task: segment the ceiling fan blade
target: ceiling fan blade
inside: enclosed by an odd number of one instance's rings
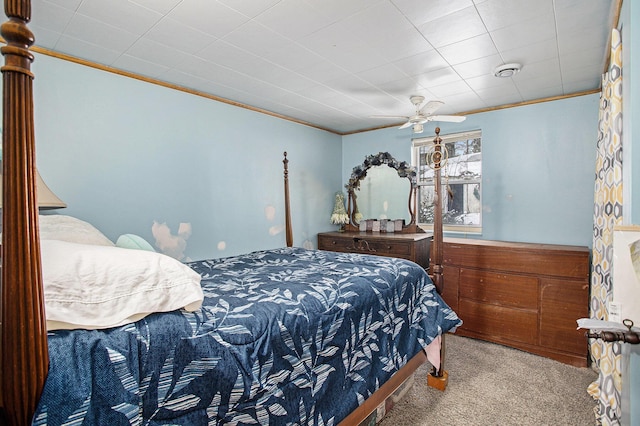
[[[398,128],[399,129],[403,129],[411,126],[415,123],[411,121],[407,121],[407,122]]]
[[[424,114],[425,115],[430,115],[432,114],[443,105],[444,105],[444,102],[435,100],[432,100],[427,103],[421,110],[420,108],[420,113]]]
[[[371,115],[368,117],[373,118],[379,118],[398,119],[402,119],[407,120],[411,117],[406,116],[390,115]]]
[[[429,117],[429,121],[437,121],[450,122],[454,122],[458,123],[463,121],[467,118],[465,116],[443,115],[434,115]]]

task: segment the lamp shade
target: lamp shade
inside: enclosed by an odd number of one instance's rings
[[[68,206],[54,194],[46,184],[41,177],[38,171],[36,169],[36,180],[37,200],[37,204],[39,209],[47,209],[64,208]],[[2,176],[0,173],[0,208],[2,208]]]

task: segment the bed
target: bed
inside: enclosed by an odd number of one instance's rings
[[[5,11],[11,20],[2,26],[4,63],[3,72],[3,186],[1,378],[0,410],[5,424],[59,424],[359,424],[426,359],[425,348],[438,355],[443,335],[461,323],[435,290],[442,288],[442,226],[436,222],[432,247],[433,281],[419,265],[400,259],[292,248],[287,159],[285,153],[286,247],[226,258],[183,263],[150,251],[121,248],[90,241],[45,236],[43,221],[36,208],[31,55],[28,50],[33,41],[26,24],[31,13],[29,0],[5,0]],[[115,294],[115,270],[120,278],[118,291],[140,287],[143,301],[128,293],[126,307],[106,304],[97,320],[82,297],[88,274],[78,273],[82,280],[70,280],[60,265],[77,257],[104,272],[90,282]],[[156,297],[145,297],[150,286],[166,292]],[[74,289],[77,298],[51,296]],[[440,363],[434,360],[434,377],[443,377]],[[132,285],[129,276],[144,276]],[[137,258],[123,264],[122,258]]]

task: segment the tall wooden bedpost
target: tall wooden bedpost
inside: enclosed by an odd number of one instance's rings
[[[436,126],[435,130],[436,136],[434,140],[434,149],[432,157],[434,174],[434,210],[433,241],[430,252],[431,258],[432,279],[438,293],[442,294],[444,287],[443,264],[443,240],[442,207],[441,167],[444,166],[443,161],[442,140],[439,136],[440,128]],[[428,385],[442,391],[446,389],[448,382],[448,372],[444,369],[445,353],[445,333],[441,336],[440,359],[440,368],[435,368],[430,373],[427,378]]]
[[[431,249],[432,272],[434,284],[439,294],[441,295],[444,287],[443,266],[443,254],[442,250],[443,240],[442,207],[442,189],[441,184],[442,150],[441,139],[439,136],[440,128],[437,126],[435,130],[436,136],[434,140],[434,152],[432,157],[433,161],[434,179],[434,208],[433,243]]]
[[[289,188],[288,171],[288,164],[287,153],[285,150],[283,162],[284,166],[284,184],[285,206],[285,225],[286,243],[287,247],[293,247],[293,233],[291,225],[290,202]]]
[[[34,57],[29,50],[35,39],[27,26],[31,16],[31,0],[5,0],[5,12],[9,20],[0,27],[1,34],[7,44],[0,49],[6,61],[1,69],[3,76],[3,136],[2,147],[3,175],[2,224],[2,297],[1,379],[2,397],[6,420],[9,425],[29,425],[38,403],[48,370],[48,347],[41,271],[35,177],[35,149],[33,107],[33,75],[29,69]]]

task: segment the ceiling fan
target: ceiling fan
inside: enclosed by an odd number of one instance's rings
[[[409,98],[415,107],[415,114],[411,116],[393,116],[377,115],[371,117],[382,118],[391,118],[395,119],[400,118],[408,120],[398,129],[403,129],[412,126],[414,133],[421,133],[423,130],[423,124],[430,121],[459,122],[463,121],[467,118],[463,116],[447,115],[433,115],[434,112],[444,104],[444,102],[434,100],[427,102],[424,106],[420,107],[424,101],[424,96],[414,95]]]

